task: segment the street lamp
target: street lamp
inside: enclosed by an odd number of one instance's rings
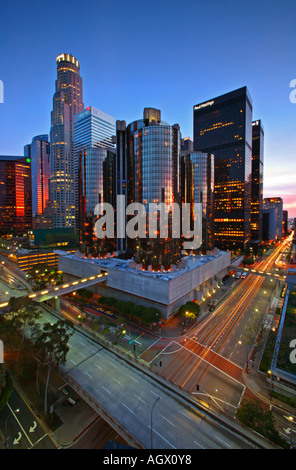
[[[159,395],[152,406],[151,411],[151,449],[153,449],[153,430],[152,419],[152,415],[154,407],[156,404],[160,399]]]
[[[5,426],[5,449],[9,448],[7,447],[8,443],[7,431],[7,427],[8,419],[15,413],[17,413],[21,410],[17,409],[13,411],[8,415],[7,419],[6,417]]]

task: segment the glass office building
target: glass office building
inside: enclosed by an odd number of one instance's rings
[[[283,234],[283,199],[279,197],[273,197],[271,198],[264,198],[263,201],[263,208],[265,211],[270,209],[274,209],[275,211],[276,225],[276,238],[278,239],[282,238]]]
[[[251,239],[260,243],[262,240],[263,235],[262,231],[263,217],[263,175],[264,153],[264,130],[260,119],[252,123],[252,176],[251,199]]]
[[[214,155],[200,152],[187,153],[184,151],[181,157],[181,197],[182,203],[189,203],[191,206],[191,214],[193,214],[193,203],[202,203],[202,243],[200,248],[204,253],[208,250],[212,250],[214,247]]]
[[[102,111],[92,106],[90,106],[83,111],[75,115],[74,120],[74,138],[75,152],[79,151],[80,149],[94,147],[99,147],[114,148],[115,146],[113,139],[115,132],[115,119]]]
[[[32,138],[32,143],[25,146],[24,149],[24,155],[31,159],[32,192],[32,208],[33,216],[42,215],[48,206],[50,198],[49,191],[50,169],[50,156],[49,135],[40,135]]]
[[[60,54],[57,58],[57,78],[55,87],[56,89],[53,99],[53,109],[51,113],[50,148],[50,165],[51,169],[50,184],[50,191],[52,218],[52,222],[53,228],[64,227],[75,228],[75,175],[74,152],[74,116],[84,109],[82,94],[82,79],[80,76],[80,68],[78,60],[70,54]]]
[[[79,224],[78,228],[81,247],[81,251],[87,254],[91,253],[95,256],[103,252],[114,251],[116,247],[113,240],[99,240],[94,235],[94,225],[97,219],[94,213],[96,205],[100,203],[107,202],[111,204],[115,208],[115,161],[116,155],[114,150],[101,147],[89,148],[79,151],[78,156],[78,176],[79,212],[78,216]]]
[[[112,243],[107,240],[102,241],[96,239],[93,234],[94,225],[97,218],[94,214],[96,205],[103,202],[108,202],[115,206],[115,149],[114,151],[115,119],[102,111],[91,106],[74,116],[74,140],[76,195],[76,226],[79,232],[82,252],[95,254],[108,250],[114,250],[114,239]]]
[[[31,165],[29,157],[25,158],[22,156],[0,156],[0,234],[11,234],[22,235],[32,228],[32,198],[31,175]]]
[[[148,228],[149,222],[149,203],[164,203],[168,205],[180,201],[179,181],[180,175],[180,158],[181,142],[180,129],[178,123],[172,126],[161,120],[161,111],[154,108],[144,108],[143,118],[131,123],[125,128],[125,121],[117,123],[117,165],[116,170],[118,194],[126,194],[126,204],[137,202],[143,204],[146,210]],[[126,246],[135,251],[137,261],[144,264],[156,266],[176,262],[180,257],[180,241],[171,237],[160,239],[158,229],[156,238],[143,237],[138,239],[135,244],[133,240],[127,240]],[[171,235],[170,226],[168,234]]]
[[[251,187],[252,155],[252,102],[247,88],[244,87],[213,99],[208,100],[194,106],[194,150],[214,154],[215,158],[214,233],[214,243],[218,248],[226,250],[248,249],[251,238]]]

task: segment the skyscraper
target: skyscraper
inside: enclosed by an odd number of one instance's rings
[[[251,237],[251,175],[252,153],[252,101],[246,87],[244,87],[194,106],[194,150],[214,154],[215,158],[215,197],[214,230],[215,246],[221,249],[248,249]]]
[[[161,111],[153,108],[144,108],[143,119],[134,121],[125,128],[125,121],[117,122],[117,194],[125,195],[127,204],[135,202],[143,204],[146,210],[148,225],[149,221],[149,203],[164,203],[168,205],[180,201],[179,181],[181,140],[179,124],[172,126],[161,120]],[[136,251],[136,260],[146,265],[157,265],[174,263],[180,258],[180,241],[171,237],[160,239],[159,232],[156,238],[140,238],[136,242],[129,240],[127,244],[129,248]]]
[[[283,232],[283,202],[282,198],[278,197],[275,197],[271,198],[264,198],[263,201],[263,209],[266,210],[271,209],[275,209],[276,225],[276,238],[282,238]]]
[[[24,149],[24,155],[31,159],[32,192],[32,207],[33,217],[44,214],[44,212],[48,206],[49,200],[50,199],[49,192],[50,166],[50,159],[49,139],[48,135],[40,135],[32,138],[32,143],[25,146]]]
[[[95,242],[93,235],[93,228],[96,218],[94,212],[96,205],[103,202],[110,202],[113,206],[115,194],[115,170],[113,175],[112,172],[115,167],[115,146],[114,142],[115,130],[115,119],[102,111],[91,106],[74,116],[74,142],[75,164],[76,192],[76,226],[79,232],[82,251],[94,254],[109,248],[108,239],[103,242],[96,240]],[[112,183],[110,186],[110,177]]]
[[[263,169],[264,147],[264,130],[260,119],[252,123],[252,177],[251,200],[251,239],[259,243],[262,241],[263,208]]]
[[[74,116],[74,134],[75,152],[77,152],[81,149],[99,147],[114,148],[113,136],[115,135],[115,118],[92,106],[90,106]]]
[[[200,152],[196,152],[188,153],[184,151],[181,157],[181,181],[180,186],[182,203],[189,203],[191,206],[191,214],[193,214],[193,203],[202,203],[202,244],[200,249],[205,252],[214,248],[214,155]]]
[[[50,146],[50,165],[51,169],[50,188],[52,219],[53,227],[70,227],[75,228],[75,173],[74,150],[74,116],[84,109],[82,93],[82,79],[80,76],[80,68],[78,60],[70,54],[60,54],[57,58],[57,78],[55,88],[56,88],[53,100],[53,109],[51,115]]]
[[[32,228],[32,198],[31,175],[31,165],[29,157],[25,158],[22,156],[0,156],[0,234],[14,233],[18,235],[22,235]]]

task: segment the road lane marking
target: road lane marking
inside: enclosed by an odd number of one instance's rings
[[[165,417],[162,415],[160,416],[170,424],[175,427],[175,424],[170,421]]]
[[[177,448],[172,444],[159,433],[153,428],[153,433],[155,433],[165,441],[172,447],[175,449]],[[148,426],[151,430],[151,426],[149,425]]]
[[[193,421],[193,419],[180,410],[177,411],[182,414],[184,416],[192,421]]]
[[[32,447],[33,445],[33,444],[30,439],[29,437],[22,426],[16,415],[10,406],[8,402],[7,404],[10,410],[20,427],[23,432],[27,438],[31,445]]]
[[[199,443],[194,440],[194,443],[203,449],[205,448],[199,444]]]
[[[103,386],[102,388],[108,393],[111,394],[112,392]]]
[[[135,394],[135,397],[139,399],[137,400],[139,400],[144,404],[146,405],[146,402],[139,397],[139,396]]]
[[[138,383],[140,382],[133,377],[128,374],[129,377],[136,382]]]
[[[229,447],[231,447],[231,445],[227,443],[217,436],[215,435],[213,436],[225,445]]]
[[[122,405],[126,408],[132,413],[135,414],[134,411],[133,411],[126,405],[122,402]]]

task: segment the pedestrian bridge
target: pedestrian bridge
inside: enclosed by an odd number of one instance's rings
[[[75,291],[82,288],[86,288],[99,283],[106,282],[108,274],[106,272],[86,278],[82,279],[78,279],[72,282],[65,283],[57,286],[52,287],[18,297],[19,298],[28,298],[37,302],[43,302],[50,299],[56,299],[61,296]],[[9,301],[0,304],[0,308],[4,308],[9,305]]]

